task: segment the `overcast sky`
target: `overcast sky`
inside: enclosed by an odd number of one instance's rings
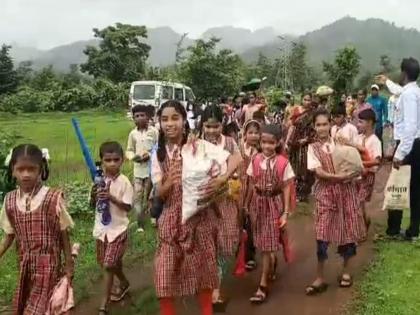
[[[398,26],[413,27],[420,30],[420,0],[354,0],[350,1],[336,0],[217,0],[53,0],[0,0],[0,42],[15,42],[40,48],[50,48],[54,46],[92,37],[91,28],[96,27],[100,28],[118,22],[130,23],[152,27],[168,25],[178,32],[188,32],[191,37],[197,37],[209,27],[231,25],[253,29],[270,26],[283,33],[289,33],[297,35],[316,29],[346,15],[353,16],[360,19],[375,17],[395,22]]]

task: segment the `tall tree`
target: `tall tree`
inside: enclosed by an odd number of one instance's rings
[[[145,26],[136,26],[127,24],[117,23],[116,26],[109,26],[101,30],[94,28],[94,37],[100,39],[99,48],[91,46],[87,47],[84,52],[88,57],[87,63],[81,65],[82,72],[86,72],[96,78],[106,78],[116,83],[133,81],[141,79],[144,75],[146,71],[146,61],[149,55],[150,46],[141,41],[147,37],[147,30]]]
[[[354,79],[358,75],[360,67],[360,57],[355,47],[345,47],[345,48],[338,50],[335,58],[334,63],[323,62],[323,69],[327,74],[334,90],[336,91],[336,95],[340,95],[351,92],[353,88]]]
[[[380,62],[381,72],[385,73],[383,74],[388,74],[388,75],[394,70],[394,66],[392,65],[391,58],[387,55],[381,55],[380,58]]]
[[[307,88],[311,86],[311,82],[309,82],[309,76],[310,70],[307,64],[306,56],[307,52],[307,48],[303,42],[300,42],[293,45],[289,59],[289,64],[291,80],[292,85],[295,90],[302,92]]]
[[[14,67],[12,58],[10,56],[10,52],[11,46],[3,44],[0,50],[0,95],[12,92],[16,90],[18,83],[18,77]]]
[[[224,49],[217,52],[216,45],[220,40],[216,38],[212,38],[208,41],[200,39],[194,45],[188,48],[188,56],[181,65],[180,74],[185,83],[192,87],[197,97],[203,100],[211,100],[223,95],[232,95],[237,92],[244,80],[244,65],[238,55],[232,53],[232,51]]]
[[[33,74],[33,68],[32,70],[33,62],[31,61],[23,61],[19,63],[19,65],[16,70],[19,83],[22,84],[26,84],[30,82],[32,74]]]

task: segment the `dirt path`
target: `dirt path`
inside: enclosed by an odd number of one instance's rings
[[[304,293],[305,286],[314,279],[316,262],[316,252],[312,220],[312,216],[299,216],[290,221],[289,228],[295,254],[295,262],[289,266],[283,263],[279,265],[278,279],[273,285],[268,302],[260,306],[251,306],[248,300],[258,286],[258,271],[248,274],[242,279],[229,278],[223,290],[228,293],[230,301],[225,314],[238,315],[268,315],[280,313],[284,314],[309,315],[341,315],[343,306],[351,300],[352,294],[352,289],[339,289],[337,283],[336,277],[340,272],[341,260],[332,247],[329,251],[329,260],[326,266],[326,278],[330,286],[327,292],[320,296],[314,297],[306,297]],[[385,214],[380,210],[383,198],[383,190],[390,166],[384,166],[378,174],[372,201],[368,206],[368,210],[374,222],[382,224]],[[133,301],[139,299],[146,290],[151,290],[152,272],[150,265],[138,267],[129,271],[129,277],[133,285],[132,296]],[[359,281],[363,274],[363,270],[373,258],[374,246],[371,240],[374,232],[371,228],[369,240],[358,248],[358,255],[354,260],[352,268],[355,280]],[[74,315],[89,315],[96,314],[97,299],[94,292],[92,299],[81,305],[74,311]],[[197,315],[199,312],[196,305],[188,299],[186,303],[179,303],[179,315]],[[128,315],[128,300],[125,305],[116,306],[112,310],[112,314],[123,314]]]

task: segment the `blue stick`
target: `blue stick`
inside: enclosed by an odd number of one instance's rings
[[[80,128],[79,123],[76,118],[72,118],[72,124],[74,128],[85,160],[85,162],[89,170],[91,177],[92,181],[94,180],[96,173],[96,166],[86,141],[82,133]]]

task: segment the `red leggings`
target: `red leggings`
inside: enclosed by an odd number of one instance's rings
[[[212,298],[212,290],[206,290],[198,294],[198,298],[202,315],[213,315]],[[160,302],[161,315],[176,315],[176,310],[174,300],[174,298],[161,298],[159,302]]]

